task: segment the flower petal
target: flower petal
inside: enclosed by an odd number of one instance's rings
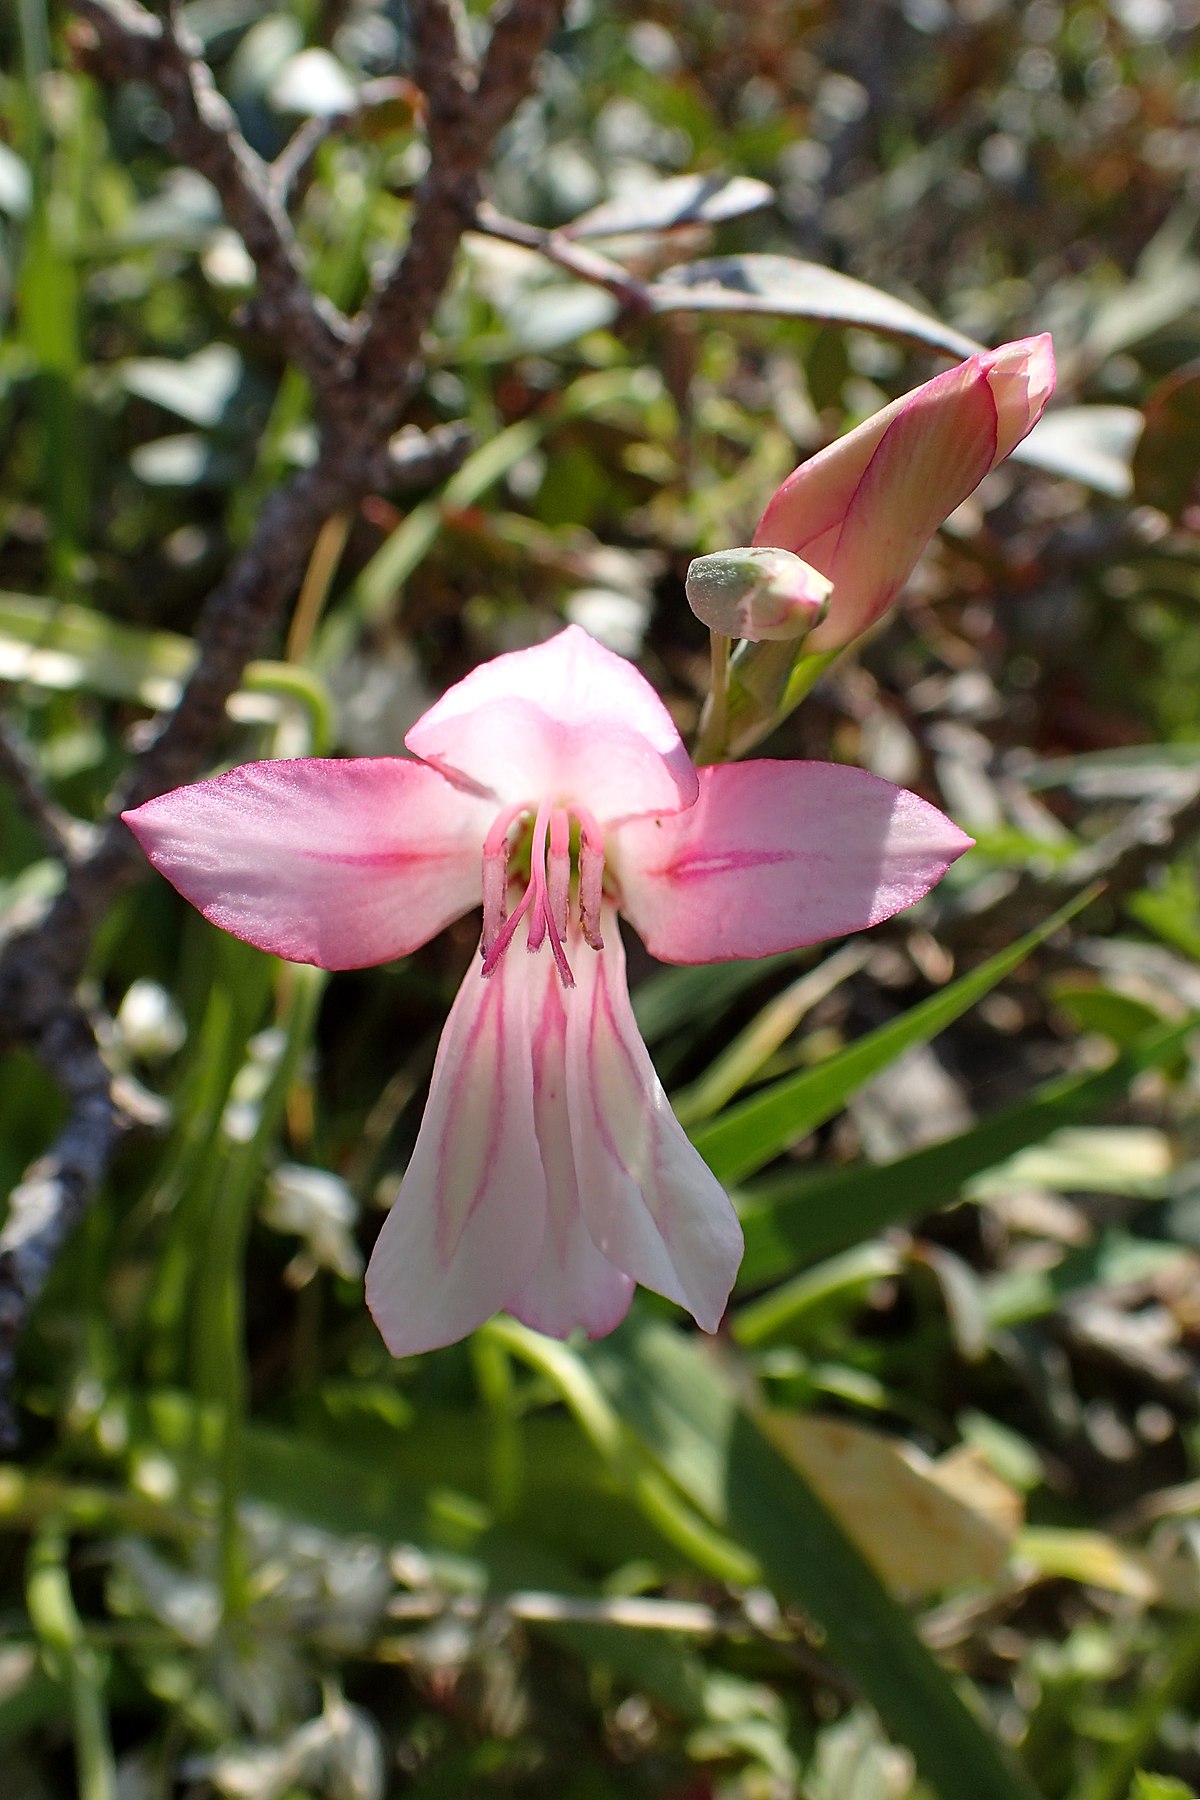
[[[509,803],[567,800],[588,808],[600,821],[689,806],[697,793],[695,771],[675,727],[660,698],[632,664],[601,646],[573,625],[542,645],[493,658],[457,683],[411,728],[405,740],[409,750],[453,779],[462,780]]]
[[[622,909],[654,956],[670,962],[691,963],[761,956],[839,936],[880,922],[923,896],[973,842],[937,809],[912,793],[863,771],[843,765],[765,760],[701,769],[701,799],[684,814],[629,822],[610,834],[611,865],[620,881]]]
[[[541,1255],[546,1228],[546,1191],[536,1131],[530,1041],[530,960],[521,953],[506,955],[491,978],[483,979],[477,960],[468,968],[442,1035],[420,1132],[398,1194],[376,1242],[366,1276],[366,1300],[389,1350],[398,1357],[450,1344],[473,1330],[525,1290]]]
[[[806,642],[810,651],[828,651],[850,641],[881,616],[904,585],[931,534],[1033,427],[1055,383],[1054,359],[1049,337],[1044,335],[978,354],[908,393],[799,466],[772,497],[754,534],[755,545],[780,547],[801,556],[834,583],[828,613]]]
[[[577,983],[567,1002],[566,1073],[572,1143],[580,1180],[580,1204],[590,1238],[605,1257],[636,1280],[686,1307],[707,1332],[718,1329],[741,1257],[744,1241],[731,1203],[677,1122],[636,1027],[627,989],[624,952],[614,909],[604,908],[602,953],[583,951],[573,960]]]
[[[509,1303],[509,1309],[528,1326],[555,1337],[565,1337],[579,1325],[594,1339],[614,1330],[628,1309],[636,1283],[597,1250],[584,1224],[568,1108],[566,1077],[567,1009],[582,1003],[576,991],[563,992],[551,956],[541,955],[530,961],[536,976],[532,992],[532,1061],[535,1123],[547,1189],[546,1230],[540,1262],[524,1291]],[[575,933],[571,942],[577,960],[594,955]],[[590,1178],[585,1164],[581,1179]]]
[[[482,841],[496,808],[454,789],[438,774],[414,760],[384,759],[299,759],[253,763],[160,796],[123,815],[153,865],[214,924],[280,957],[334,969],[366,966],[409,953],[480,901]]]

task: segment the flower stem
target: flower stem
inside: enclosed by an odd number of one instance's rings
[[[723,634],[710,630],[711,683],[709,695],[702,716],[694,757],[696,765],[711,764],[725,759],[728,718],[728,683],[731,640]]]

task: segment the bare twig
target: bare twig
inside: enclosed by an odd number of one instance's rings
[[[11,1449],[17,1432],[9,1398],[16,1351],[22,1332],[63,1243],[82,1217],[127,1120],[113,1098],[110,1076],[100,1054],[91,1025],[79,1004],[59,988],[52,1004],[47,1004],[38,1049],[43,1061],[52,1069],[70,1100],[70,1117],[51,1150],[31,1167],[10,1198],[8,1215],[0,1235],[0,1446]]]
[[[497,13],[489,46],[478,76],[468,57],[454,12],[443,0],[425,0],[415,13],[414,46],[418,78],[426,97],[430,167],[417,192],[411,235],[401,259],[385,278],[362,324],[356,360],[357,400],[385,430],[412,394],[419,368],[420,342],[430,314],[422,298],[445,287],[462,232],[473,223],[479,202],[479,177],[495,138],[529,88],[535,63],[560,17],[563,0],[511,0]]]
[[[107,79],[139,79],[156,88],[172,124],[172,147],[217,188],[227,220],[240,234],[259,272],[256,319],[261,328],[276,332],[289,353],[320,389],[338,368],[351,332],[347,321],[327,299],[312,292],[305,279],[299,253],[287,215],[266,166],[242,136],[233,113],[194,46],[178,35],[172,19],[159,20],[134,0],[75,0],[76,9],[91,31],[76,35],[77,56],[91,71]]]
[[[0,720],[0,779],[10,787],[22,811],[35,827],[49,851],[65,863],[71,864],[85,851],[91,839],[91,829],[82,821],[76,820],[56,804],[44,789],[31,750]]]
[[[385,493],[399,493],[445,480],[461,466],[473,443],[473,434],[465,422],[456,421],[422,433],[409,426],[396,435],[381,449],[370,450],[363,463],[359,477],[363,489]]]
[[[624,307],[632,311],[649,312],[651,305],[649,292],[645,285],[617,262],[554,231],[549,231],[507,218],[486,202],[481,202],[476,211],[475,229],[486,235],[535,250],[548,260],[579,279],[601,287],[614,294]]]

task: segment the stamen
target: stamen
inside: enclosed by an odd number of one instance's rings
[[[485,952],[481,974],[485,978],[491,977],[511,942],[520,921],[531,905],[534,897],[534,886],[531,880],[513,913],[508,916],[490,948]]]
[[[579,871],[579,903],[581,931],[586,942],[593,950],[600,951],[604,948],[600,928],[603,892],[604,856],[602,832],[593,814],[576,806],[574,810],[580,826]]]
[[[549,821],[549,808],[544,800],[539,806],[534,826],[531,847],[531,883],[534,893],[534,909],[529,922],[527,937],[527,951],[532,954],[539,950],[545,938],[547,925],[547,888],[545,863],[547,830]]]
[[[566,988],[574,987],[574,978],[564,950],[547,880],[546,859],[547,830],[551,823],[551,813],[548,805],[544,803],[539,807],[532,844],[531,885],[535,894],[535,911],[528,928],[527,947],[530,953],[537,952],[548,934],[561,984]]]
[[[483,918],[482,953],[486,961],[494,947],[506,920],[509,850],[508,833],[515,819],[529,809],[522,803],[506,809],[499,814],[486,835],[483,848],[482,888]]]

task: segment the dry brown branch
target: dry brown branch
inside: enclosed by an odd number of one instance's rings
[[[5,723],[0,720],[0,781],[12,791],[22,811],[34,826],[47,849],[67,865],[81,856],[91,839],[91,831],[85,823],[73,818],[55,803],[44,789],[31,751]]]
[[[563,0],[512,0],[497,13],[483,64],[476,77],[455,10],[440,0],[420,6],[413,25],[416,74],[425,95],[430,165],[416,193],[411,235],[400,260],[384,279],[363,321],[355,365],[358,400],[384,430],[407,403],[418,376],[421,338],[429,320],[419,296],[445,287],[462,233],[473,223],[479,201],[479,178],[497,135],[530,87],[535,63],[560,17]]]
[[[140,79],[156,89],[172,125],[171,144],[178,154],[214,184],[229,222],[241,236],[256,267],[260,283],[255,316],[260,328],[277,334],[288,353],[321,389],[340,364],[350,325],[330,302],[309,289],[291,226],[268,169],[242,136],[231,108],[217,89],[197,49],[181,35],[173,21],[158,19],[134,0],[75,0],[83,26],[75,39],[77,58],[102,80]]]
[[[534,250],[569,274],[611,292],[630,311],[650,312],[651,296],[645,285],[617,262],[584,245],[578,244],[557,231],[550,231],[507,218],[485,201],[476,210],[475,229],[486,235]]]
[[[0,1234],[0,1447],[11,1448],[17,1435],[10,1397],[16,1351],[24,1328],[62,1246],[86,1210],[127,1120],[113,1097],[110,1075],[100,1054],[92,1027],[79,1003],[60,989],[46,1012],[36,1049],[63,1089],[71,1105],[68,1120],[51,1149],[33,1165],[10,1197],[8,1214]]]

